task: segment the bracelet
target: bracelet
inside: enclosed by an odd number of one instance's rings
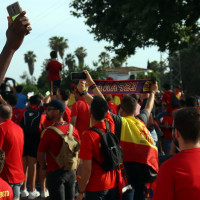
[[[97,87],[95,83],[91,85],[90,88],[91,89],[93,89]]]
[[[80,191],[79,194],[84,194],[85,191]]]
[[[155,94],[155,91],[151,91],[149,92]]]

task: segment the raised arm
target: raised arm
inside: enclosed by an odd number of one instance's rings
[[[147,112],[148,110],[149,116],[152,110],[154,105],[155,95],[158,89],[157,81],[156,83],[151,85],[150,92],[151,90],[150,95],[146,104],[145,109]]]
[[[20,47],[23,42],[25,35],[28,34],[31,29],[31,27],[25,27],[26,25],[30,25],[30,24],[27,17],[25,17],[26,12],[24,11],[11,23],[9,18],[8,20],[10,25],[9,26],[6,32],[7,40],[5,45],[0,55],[0,84],[1,84],[7,70],[9,66],[11,60],[16,50]]]
[[[77,84],[77,88],[80,94],[81,94],[85,91],[86,87],[86,82],[88,86],[92,89],[93,93],[95,96],[99,96],[103,98],[104,100],[104,96],[103,95],[96,85],[92,78],[87,70],[82,71],[86,74],[86,79],[84,80],[80,80],[78,86]],[[90,105],[93,99],[93,97],[89,94],[87,93],[84,95],[83,96],[89,105]]]

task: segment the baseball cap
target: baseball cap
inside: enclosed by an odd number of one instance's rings
[[[65,110],[65,105],[62,101],[58,100],[52,100],[50,103],[46,104],[44,104],[44,106],[49,107],[53,107],[59,110],[61,111],[59,112],[64,112]]]

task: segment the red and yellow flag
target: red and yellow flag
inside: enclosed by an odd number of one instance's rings
[[[123,150],[123,158],[125,162],[136,162],[146,164],[150,166],[157,172],[158,172],[158,151],[150,134],[149,131],[143,122],[138,119],[137,119],[133,117],[130,116],[126,117],[122,117],[122,121],[121,136],[120,143]]]

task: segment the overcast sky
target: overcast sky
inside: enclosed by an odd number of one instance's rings
[[[28,65],[24,61],[24,54],[28,51],[32,51],[37,55],[36,60],[34,74],[33,74],[37,79],[41,73],[41,67],[44,59],[49,58],[50,49],[48,46],[50,37],[55,36],[63,37],[68,39],[69,48],[65,51],[65,55],[69,53],[73,53],[77,47],[83,46],[87,51],[88,55],[85,60],[85,64],[88,64],[91,68],[92,62],[98,60],[98,55],[103,51],[105,51],[104,47],[108,44],[105,42],[98,42],[94,40],[94,36],[87,31],[88,27],[84,23],[84,19],[77,19],[70,14],[69,2],[72,0],[21,0],[19,2],[23,10],[27,10],[27,16],[31,22],[32,32],[26,37],[24,42],[20,49],[16,52],[9,68],[6,74],[6,77],[10,77],[15,79],[19,83],[21,82],[20,75],[22,75],[24,71],[28,71]],[[138,49],[136,54],[130,57],[127,62],[129,66],[134,66],[139,67],[146,68],[148,59],[150,61],[155,60],[160,61],[160,53],[158,52],[156,47],[151,47],[153,48]],[[8,16],[6,8],[9,4],[15,3],[15,0],[1,0],[0,7],[0,52],[5,44],[6,39],[5,34],[7,27],[7,16]],[[114,55],[110,53],[111,57]],[[165,57],[167,55],[162,55]]]

